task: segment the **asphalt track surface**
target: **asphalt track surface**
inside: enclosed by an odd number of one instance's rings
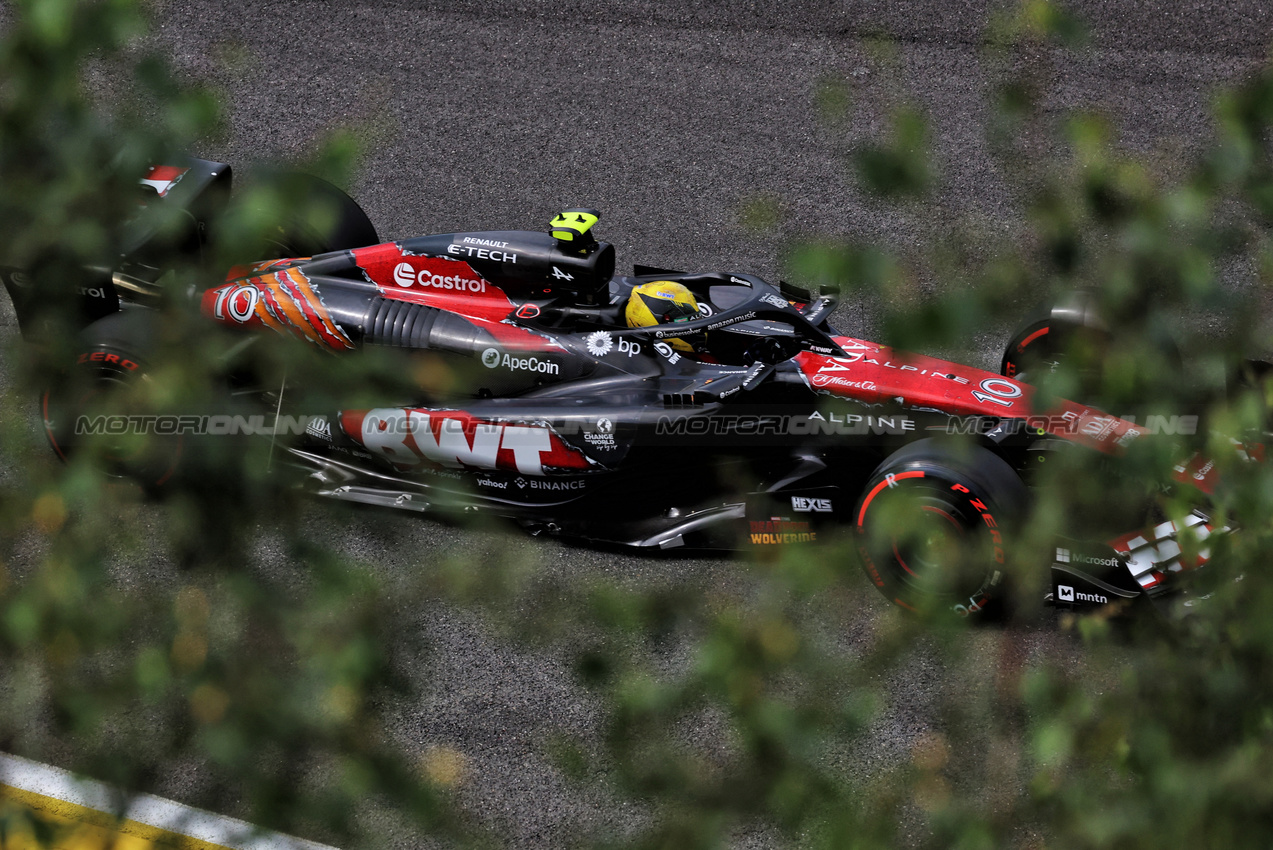
[[[990,2],[908,2],[609,2],[230,2],[161,4],[155,38],[183,74],[221,86],[231,111],[227,136],[197,154],[234,163],[265,155],[298,155],[333,126],[358,127],[370,154],[353,190],[384,238],[473,229],[542,229],[558,209],[577,204],[602,209],[600,236],[616,244],[621,270],[636,262],[675,268],[740,270],[778,278],[793,240],[813,234],[875,241],[900,252],[915,251],[957,217],[975,217],[991,230],[1016,228],[1020,209],[989,157],[982,129],[996,72],[984,44]],[[543,649],[519,648],[475,615],[437,604],[419,612],[417,636],[429,649],[408,665],[426,695],[391,730],[409,752],[444,743],[467,757],[463,802],[516,846],[555,848],[588,831],[631,828],[642,814],[616,806],[601,790],[573,787],[549,766],[542,740],[556,730],[596,734],[599,705],[571,674],[569,641]],[[1075,3],[1092,27],[1091,46],[1077,53],[1023,52],[1010,61],[1050,68],[1048,115],[1094,106],[1110,116],[1121,144],[1170,164],[1206,142],[1213,91],[1262,60],[1273,32],[1273,4],[1239,0],[1201,4],[1179,0]],[[497,540],[404,515],[373,523],[354,513],[340,548],[389,575],[414,569],[440,551],[485,553],[503,544],[544,571],[616,578],[641,588],[690,580],[728,592],[740,566],[732,561],[634,558],[518,538]],[[941,184],[932,200],[898,213],[865,198],[848,177],[844,156],[857,143],[883,132],[888,107],[903,102],[919,104],[931,118]],[[922,652],[864,745],[827,758],[849,778],[906,757],[912,744],[936,721],[934,707],[948,674]],[[1026,654],[1080,655],[1044,622],[1014,635]],[[850,653],[867,645],[882,602],[844,613],[842,645]],[[851,113],[833,121],[818,112],[816,92],[826,79],[848,83]],[[993,369],[1009,329],[987,328],[958,356]],[[777,201],[779,223],[759,233],[744,226],[741,209],[756,197]],[[848,333],[871,339],[877,329],[869,312],[844,303],[834,321]],[[155,792],[200,804],[197,769]],[[774,834],[740,833],[738,846],[773,846]],[[0,310],[0,334],[17,333],[7,306]],[[683,647],[668,650],[669,669],[685,662]]]

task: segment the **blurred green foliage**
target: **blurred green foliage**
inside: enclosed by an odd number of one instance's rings
[[[563,775],[641,813],[631,831],[581,837],[601,847],[720,847],[753,830],[783,843],[825,847],[1266,847],[1273,831],[1273,585],[1268,581],[1273,482],[1264,466],[1224,462],[1227,484],[1209,507],[1217,522],[1242,532],[1211,544],[1217,566],[1200,574],[1205,600],[1159,617],[1059,619],[1075,636],[1068,650],[1039,652],[1038,625],[969,629],[959,622],[880,611],[846,541],[760,558],[725,591],[690,577],[670,588],[543,573],[517,555],[425,554],[407,579],[352,562],[313,529],[349,521],[346,512],[305,503],[271,468],[269,446],[214,451],[157,504],[129,485],[104,481],[90,453],[58,465],[30,431],[31,398],[69,350],[71,317],[50,311],[51,343],[9,349],[0,438],[0,749],[59,763],[132,789],[162,792],[174,774],[195,767],[203,779],[189,801],[338,845],[386,846],[395,825],[461,847],[500,843],[497,827],[457,803],[467,781],[465,753],[442,744],[409,753],[389,732],[396,712],[415,703],[394,649],[411,643],[415,607],[441,602],[478,613],[502,639],[565,654],[604,708],[600,733],[559,735],[541,744]],[[836,284],[883,315],[891,344],[920,349],[949,344],[1073,288],[1092,289],[1114,333],[1103,345],[1066,351],[1041,390],[1113,408],[1140,403],[1203,411],[1210,428],[1193,447],[1226,458],[1231,438],[1264,434],[1268,401],[1260,385],[1236,394],[1214,384],[1246,354],[1270,348],[1257,314],[1273,274],[1273,171],[1270,167],[1273,72],[1267,69],[1220,99],[1216,142],[1202,159],[1170,182],[1118,148],[1102,115],[1077,115],[1041,128],[1038,81],[1009,73],[989,132],[1003,173],[1018,181],[1022,226],[978,255],[963,246],[989,238],[960,221],[921,258],[899,256],[887,246],[808,243],[792,255],[799,282]],[[24,0],[0,43],[0,231],[5,262],[29,270],[52,306],[69,300],[79,268],[114,264],[118,231],[100,224],[127,218],[144,165],[216,133],[221,116],[211,93],[174,84],[161,58],[136,53],[144,7],[131,1]],[[218,343],[181,294],[207,271],[179,267],[167,284],[158,370],[135,402],[149,409],[189,409],[222,377]],[[1039,500],[1020,545],[1019,608],[1032,609],[1044,590],[1038,564],[1061,520],[1098,503],[1111,474],[1100,459],[1073,451],[1041,472]],[[266,340],[255,358],[261,381],[303,390],[314,409],[400,391],[391,362],[370,355],[333,367]],[[909,105],[894,114],[889,133],[852,156],[861,185],[885,202],[925,198],[940,182],[923,113]],[[303,220],[320,231],[331,211],[300,202],[285,180],[263,178],[240,193],[214,236],[212,266],[238,259],[277,220]],[[992,27],[992,48],[1010,52],[1023,41],[1076,45],[1083,30],[1054,4],[1031,0]],[[931,678],[930,720],[903,741],[882,742],[880,720],[918,675]],[[1149,446],[1125,459],[1130,481],[1168,483],[1179,454]],[[356,164],[357,146],[343,136],[322,147],[307,168],[342,183]],[[130,69],[131,90],[97,101],[85,76],[101,61]],[[1165,487],[1153,509],[1178,519],[1201,497]],[[828,80],[816,99],[834,117],[852,108],[851,90]],[[778,200],[758,199],[744,214],[751,226],[770,227]],[[1042,135],[1058,153],[1044,159],[1022,145]],[[1186,355],[1180,369],[1163,352],[1170,343]]]

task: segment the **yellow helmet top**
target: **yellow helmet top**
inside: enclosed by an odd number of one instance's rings
[[[682,284],[671,281],[653,281],[634,287],[625,309],[626,324],[631,328],[648,327],[664,323],[689,321],[699,316],[698,305],[692,293]],[[668,339],[672,346],[683,351],[693,351],[689,343],[679,339]]]

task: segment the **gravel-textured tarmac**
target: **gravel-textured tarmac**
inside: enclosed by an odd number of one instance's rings
[[[792,239],[814,233],[875,240],[900,251],[913,250],[958,217],[974,217],[988,228],[1013,229],[1019,210],[988,154],[982,128],[996,71],[983,39],[992,2],[709,2],[705,0],[621,0],[617,2],[236,2],[162,5],[155,38],[184,74],[219,85],[230,108],[228,135],[197,154],[234,163],[265,155],[295,155],[332,127],[355,127],[369,144],[369,159],[352,190],[386,239],[467,229],[541,229],[559,208],[581,204],[602,209],[600,236],[616,244],[621,268],[636,262],[679,268],[742,270],[777,278]],[[423,703],[403,711],[394,733],[409,750],[442,743],[464,753],[468,766],[462,800],[520,847],[558,847],[583,830],[639,824],[640,812],[615,808],[601,792],[573,788],[547,765],[542,740],[552,730],[593,730],[597,703],[571,676],[568,650],[523,650],[499,638],[477,616],[433,605],[418,615],[419,638],[429,649],[403,662],[428,685]],[[1212,92],[1265,57],[1273,24],[1273,2],[1088,2],[1073,4],[1092,24],[1091,45],[1079,53],[1025,52],[1010,61],[1050,67],[1049,115],[1095,105],[1110,115],[1122,144],[1171,164],[1207,140]],[[845,154],[857,142],[883,131],[888,107],[909,100],[929,112],[941,182],[933,201],[899,214],[864,198],[846,177]],[[640,586],[689,579],[727,591],[738,566],[729,560],[665,561],[624,557],[515,537],[505,542],[544,571],[618,577]],[[409,516],[374,522],[354,512],[344,550],[390,574],[415,569],[435,551],[486,551],[499,543]],[[829,756],[850,774],[901,758],[929,724],[944,672],[922,654],[866,748]],[[851,112],[837,121],[819,114],[815,93],[827,79],[848,83]],[[777,201],[782,219],[761,235],[743,226],[741,209],[756,197]],[[1008,329],[986,329],[961,356],[993,368]],[[845,651],[868,641],[873,610],[844,613]],[[1030,652],[1071,652],[1062,639],[1043,629],[1023,629],[1018,637]],[[871,338],[871,317],[845,303],[835,318],[841,329]],[[196,775],[175,777],[164,793],[199,801]],[[771,846],[773,835],[739,835],[739,846]],[[7,305],[0,312],[0,335],[17,333]]]

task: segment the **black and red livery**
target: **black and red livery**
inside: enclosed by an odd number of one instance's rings
[[[1070,400],[1036,410],[1033,387],[1017,379],[1021,356],[1054,329],[1046,320],[1017,335],[998,374],[849,337],[828,324],[837,298],[737,272],[688,273],[637,266],[632,275],[616,274],[614,247],[591,236],[596,210],[567,210],[549,230],[445,233],[382,243],[356,203],[326,186],[342,213],[335,235],[305,243],[306,255],[234,267],[195,295],[207,319],[238,330],[275,332],[342,357],[373,347],[399,348],[463,377],[460,388],[441,395],[436,389],[371,407],[304,412],[304,431],[275,438],[316,495],[424,512],[461,509],[510,518],[535,531],[598,543],[661,550],[815,545],[837,526],[853,530],[863,568],[882,593],[906,608],[936,605],[964,614],[982,611],[1001,593],[1016,527],[1028,503],[1031,466],[1060,447],[1074,445],[1115,456],[1146,434],[1144,427]],[[1213,531],[1206,517],[1195,513],[1183,523],[1058,541],[1053,567],[1052,601],[1074,608],[1155,597],[1195,564],[1182,562],[1179,532],[1204,538]],[[77,365],[97,369],[106,381],[126,380],[146,363],[147,298],[164,270],[143,260],[150,244],[143,234],[116,270],[81,287],[85,320]],[[228,165],[191,160],[155,170],[145,179],[163,202],[190,210],[194,245],[228,192]],[[644,328],[627,328],[623,311],[632,288],[655,279],[680,282],[695,295],[700,315],[690,321]],[[22,319],[39,296],[19,271],[8,270],[5,279]],[[75,442],[50,412],[50,391],[42,402],[50,439],[61,454]],[[1202,460],[1181,473],[1204,491],[1214,485]],[[283,237],[279,253],[302,253],[301,245]]]

